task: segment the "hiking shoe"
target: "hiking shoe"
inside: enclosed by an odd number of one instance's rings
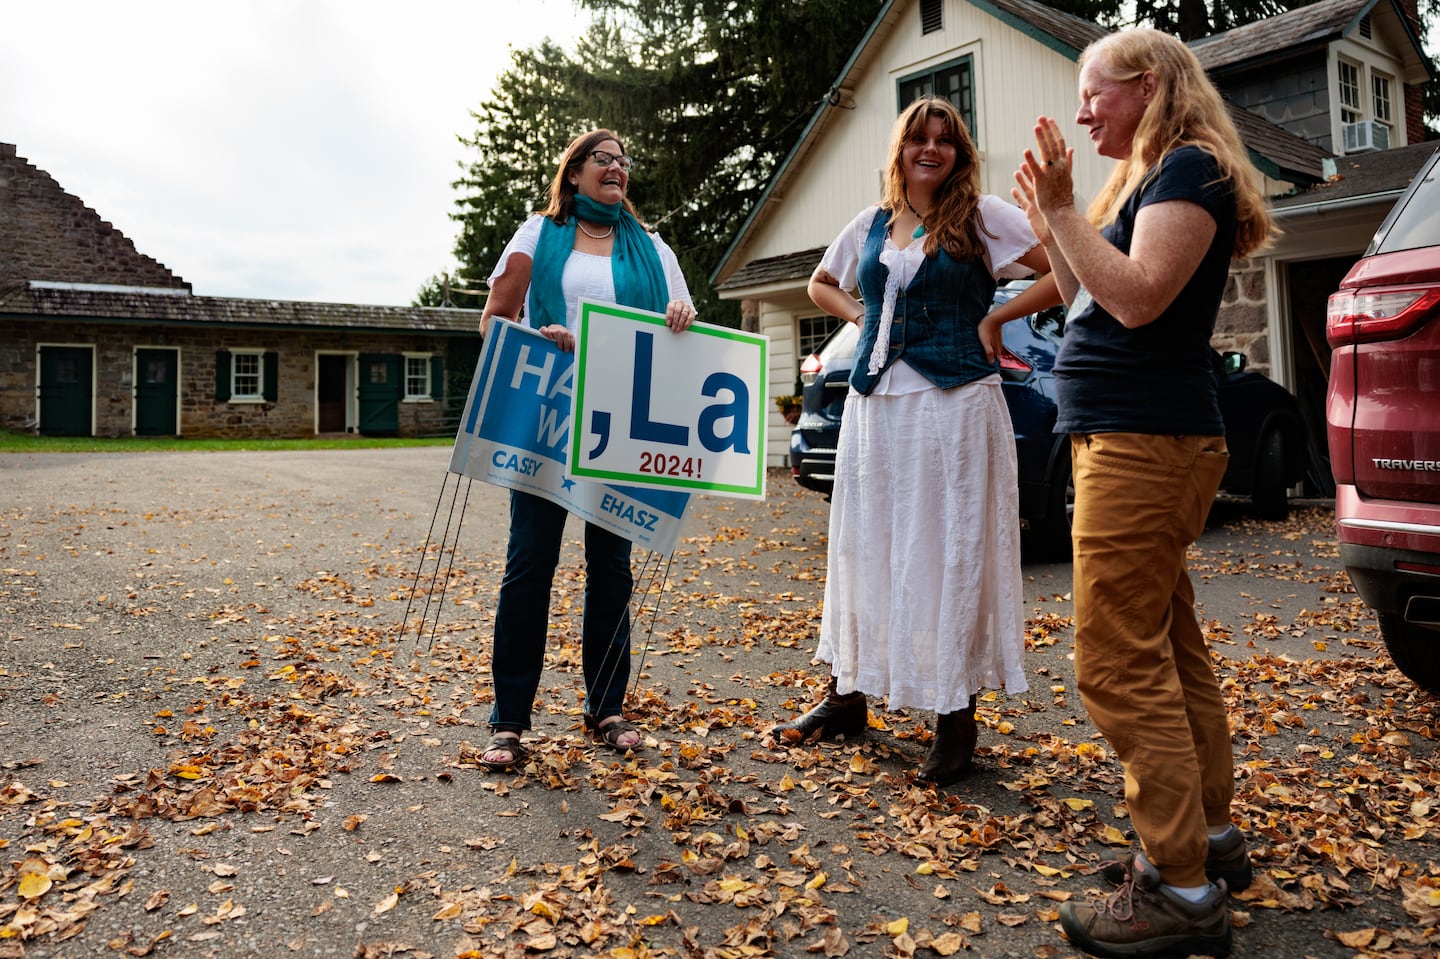
[[[1229,954],[1231,943],[1231,921],[1224,884],[1211,885],[1203,901],[1192,904],[1162,885],[1158,871],[1140,851],[1133,856],[1129,876],[1105,901],[1090,903],[1063,903],[1059,911],[1061,926],[1070,942],[1091,955],[1113,959],[1146,959],[1154,957],[1203,955],[1221,959]]]
[[[1227,890],[1232,893],[1238,893],[1249,887],[1253,878],[1252,868],[1244,835],[1233,824],[1224,836],[1210,839],[1205,865],[1206,876],[1212,883],[1222,879]]]
[[[1237,893],[1249,887],[1254,877],[1244,836],[1239,829],[1232,826],[1224,836],[1210,839],[1205,865],[1205,876],[1212,882],[1223,879],[1230,894]],[[1129,875],[1134,853],[1121,860],[1109,861],[1101,864],[1100,872],[1104,879],[1113,885],[1121,885]]]

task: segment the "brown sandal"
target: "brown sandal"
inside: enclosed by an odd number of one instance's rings
[[[492,771],[505,771],[525,762],[528,757],[528,752],[522,744],[519,732],[507,730],[495,731],[479,758],[479,762]],[[493,753],[508,754],[509,758],[504,760],[493,760],[485,757]]]
[[[642,747],[642,738],[638,728],[618,714],[598,719],[587,713],[584,716],[584,724],[587,730],[594,732],[607,746],[618,752],[628,752]],[[620,738],[628,733],[635,733],[635,741],[629,745],[623,745]]]

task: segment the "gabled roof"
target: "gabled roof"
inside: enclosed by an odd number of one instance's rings
[[[0,290],[0,318],[46,318],[56,320],[171,326],[229,327],[239,329],[369,330],[379,332],[419,332],[452,335],[478,335],[478,311],[451,308],[399,307],[195,296],[176,290],[108,289],[85,288],[82,284],[47,284],[27,283]]]
[[[18,154],[15,144],[0,143],[0,284],[31,279],[136,285],[189,290],[191,285],[154,258],[139,253],[132,240],[73,195],[64,191],[53,177]]]
[[[1190,46],[1210,73],[1242,68],[1329,43],[1356,28],[1363,17],[1377,9],[1393,12],[1411,44],[1413,58],[1406,65],[1431,77],[1435,72],[1398,0],[1323,0],[1283,14],[1191,42]],[[910,0],[887,0],[836,79],[830,100],[820,105],[790,153],[779,166],[709,277],[714,284],[772,204],[780,202],[803,160],[817,145],[834,113],[835,93],[854,88]],[[1324,164],[1331,154],[1263,117],[1232,105],[1231,114],[1256,166],[1274,179],[1310,185],[1324,180]],[[1111,32],[1097,24],[1030,0],[967,0],[973,5],[1063,56],[1075,61],[1087,45]],[[719,290],[746,288],[808,275],[819,256],[808,250],[752,261],[717,285]]]
[[[825,247],[818,248],[754,260],[748,263],[715,288],[719,290],[756,287],[771,283],[790,281],[810,277],[824,255]]]
[[[478,336],[478,311],[467,310],[193,296],[190,285],[153,258],[140,254],[131,241],[77,197],[64,191],[52,176],[19,156],[13,144],[0,143],[0,318],[70,320],[105,323],[269,329],[356,330]]]
[[[987,12],[1045,46],[1075,61],[1086,46],[1110,32],[1097,24],[1068,13],[1031,0],[968,0],[976,7]]]
[[[1192,41],[1188,45],[1209,73],[1222,73],[1274,60],[1283,55],[1320,47],[1351,32],[1364,17],[1377,9],[1393,11],[1410,41],[1413,55],[1423,66],[1428,76],[1434,71],[1398,0],[1320,0],[1314,3],[1265,19]]]
[[[1323,161],[1332,155],[1323,149],[1254,113],[1227,101],[1230,115],[1252,160],[1261,171],[1274,179],[1308,184],[1323,179]]]

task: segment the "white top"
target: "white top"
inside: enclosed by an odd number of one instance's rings
[[[616,303],[611,257],[572,251],[562,273],[561,284],[566,303],[566,324],[572,333],[578,333],[578,300],[583,297],[594,301]],[[510,256],[517,253],[526,255],[533,261],[544,216],[532,213],[522,224],[507,244],[486,283],[491,286],[505,271]],[[693,306],[687,284],[675,254],[657,233],[648,233],[654,243],[666,278],[669,301],[681,300]],[[530,291],[527,287],[524,312],[527,321],[531,312]]]
[[[1017,261],[1038,244],[1023,210],[993,195],[981,194],[978,210],[986,229],[979,232],[987,268],[998,281],[1028,277],[1034,270]],[[880,206],[872,205],[859,213],[841,232],[822,257],[820,267],[836,279],[841,290],[853,293],[858,287],[858,268],[864,244]],[[924,238],[913,239],[905,248],[897,248],[887,229],[880,259],[890,271],[874,359],[878,367],[886,347],[896,291],[908,286],[924,261]],[[891,396],[936,387],[900,358],[881,376],[872,393]],[[857,357],[857,362],[871,362],[872,358]]]

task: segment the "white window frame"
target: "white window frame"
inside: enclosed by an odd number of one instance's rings
[[[1371,70],[1371,99],[1373,114],[1375,120],[1393,128],[1394,121],[1393,100],[1394,81],[1390,76],[1379,71]]]
[[[979,150],[980,138],[978,121],[979,99],[978,93],[979,77],[979,67],[974,52],[966,52],[919,70],[914,70],[896,78],[895,91],[897,102],[897,115],[907,107],[914,98],[906,99],[901,92],[908,86],[920,86],[923,92],[935,92],[935,77],[952,72],[963,78],[959,95],[961,102],[954,104],[961,113]]]
[[[403,403],[433,402],[431,375],[432,355],[419,353],[403,353],[403,368],[404,389]],[[416,378],[416,374],[412,373],[412,363],[419,365],[421,372],[417,377],[424,389],[420,392],[412,392],[412,378]]]
[[[229,403],[257,403],[264,402],[264,351],[252,349],[231,349],[230,354],[230,392]],[[240,368],[242,358],[253,358],[255,366],[253,373],[248,372],[242,373]],[[241,389],[241,377],[254,377],[254,391]]]
[[[818,348],[845,320],[825,313],[815,314],[807,314],[797,316],[797,350],[802,361]]]
[[[1364,118],[1364,101],[1362,93],[1364,68],[1360,63],[1340,56],[1337,60],[1337,102],[1339,106],[1341,123],[1346,124],[1358,122]]]

